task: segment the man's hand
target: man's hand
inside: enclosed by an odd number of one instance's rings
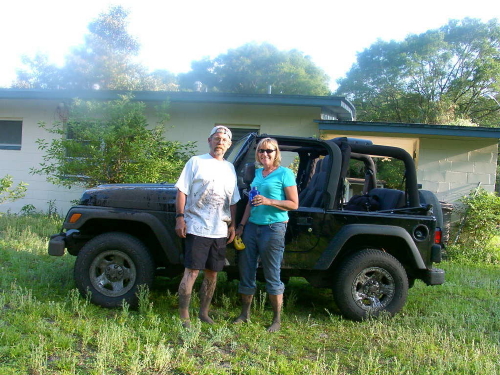
[[[185,219],[184,221],[184,217],[180,217],[176,218],[176,224],[175,231],[178,236],[182,238],[186,238],[186,233],[187,229]]]
[[[232,243],[235,237],[235,228],[234,226],[230,226],[228,229],[228,239],[227,244]]]

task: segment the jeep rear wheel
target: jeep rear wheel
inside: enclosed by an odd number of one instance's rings
[[[335,301],[342,314],[347,318],[358,321],[373,316],[378,316],[382,312],[386,312],[391,316],[397,313],[405,303],[408,291],[408,279],[404,268],[396,258],[382,251],[373,249],[367,249],[355,253],[341,263],[337,270],[333,288],[333,293]]]
[[[77,287],[82,295],[86,296],[90,292],[90,302],[105,307],[120,307],[124,300],[132,306],[136,306],[138,302],[137,291],[139,285],[151,286],[154,278],[155,267],[151,256],[146,246],[137,238],[125,233],[111,232],[97,236],[86,244],[79,253],[74,268],[74,277]]]

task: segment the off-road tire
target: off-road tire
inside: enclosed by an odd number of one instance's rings
[[[146,246],[137,238],[128,234],[120,232],[109,232],[96,237],[85,244],[79,253],[74,268],[74,278],[78,289],[83,296],[90,294],[90,301],[97,305],[110,308],[121,306],[125,300],[131,307],[136,307],[138,302],[137,292],[139,285],[151,286],[153,282],[155,269],[154,262]]]
[[[359,321],[371,317],[375,317],[381,314],[386,313],[393,317],[404,305],[408,294],[408,280],[405,270],[399,261],[391,255],[380,250],[372,249],[366,249],[355,253],[343,261],[337,269],[333,287],[333,296],[338,308],[345,317],[352,320]]]

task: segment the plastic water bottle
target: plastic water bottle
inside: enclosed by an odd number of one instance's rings
[[[252,205],[253,206],[252,202],[254,198],[256,195],[260,195],[260,192],[258,191],[256,186],[254,186],[249,193],[249,199]]]

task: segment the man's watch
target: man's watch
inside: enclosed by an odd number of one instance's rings
[[[175,218],[184,217],[185,216],[184,213],[179,213],[175,215]]]

